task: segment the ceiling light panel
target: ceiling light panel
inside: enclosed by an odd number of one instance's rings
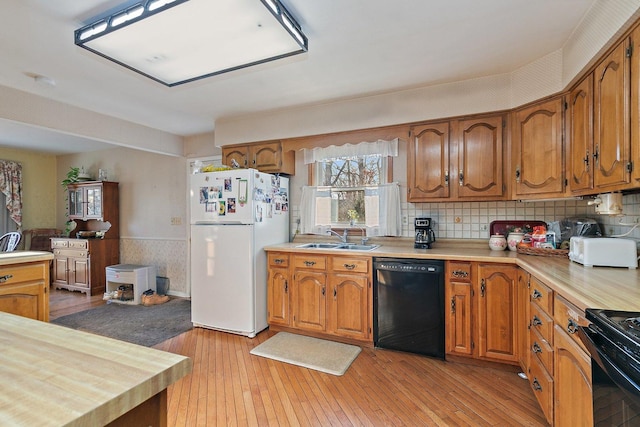
[[[307,39],[294,19],[277,0],[153,0],[140,3],[76,30],[76,44],[168,86],[173,86],[289,56],[307,51]],[[109,22],[108,28],[104,29],[103,22]]]

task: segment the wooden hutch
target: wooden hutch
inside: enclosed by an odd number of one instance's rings
[[[105,268],[110,265],[119,264],[119,204],[118,183],[107,181],[86,181],[68,184],[68,218],[76,223],[76,227],[71,231],[71,235],[78,237],[51,238],[51,246],[54,254],[52,283],[55,288],[83,292],[90,296],[104,293],[106,288],[106,277]],[[97,232],[99,237],[79,237],[82,232]]]

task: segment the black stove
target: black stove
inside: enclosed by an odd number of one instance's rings
[[[592,323],[587,327],[579,327],[579,336],[589,350],[592,360],[592,375],[594,415],[594,425],[599,426],[603,425],[630,426],[640,425],[640,312],[630,312],[610,310],[586,309],[586,318]]]

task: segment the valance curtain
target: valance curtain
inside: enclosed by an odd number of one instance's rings
[[[363,156],[366,155],[374,155],[398,157],[398,144],[399,138],[388,141],[382,140],[371,142],[363,142],[356,144],[346,144],[338,146],[318,147],[311,149],[302,149],[304,158],[304,163],[307,164],[338,158]]]
[[[18,229],[21,229],[22,223],[22,169],[21,164],[12,161],[0,160],[0,191],[4,194],[6,201],[6,207],[9,213],[10,218],[17,225]]]

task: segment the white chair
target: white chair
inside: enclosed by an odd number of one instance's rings
[[[8,232],[0,237],[0,252],[10,252],[15,250],[19,243],[21,239],[21,233],[17,232]]]

